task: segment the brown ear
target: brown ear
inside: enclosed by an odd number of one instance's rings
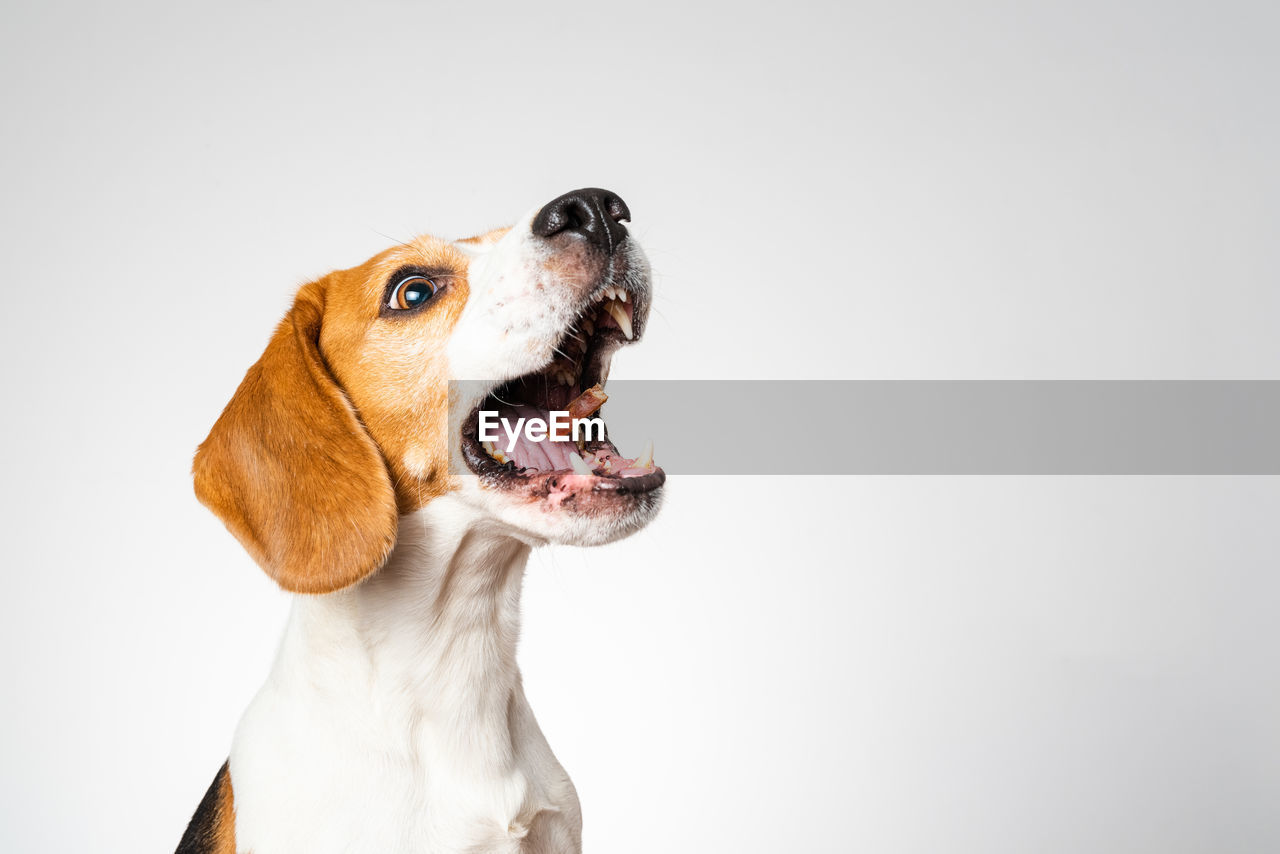
[[[290,592],[328,593],[354,583],[382,567],[395,541],[399,516],[385,460],[322,359],[318,344],[325,297],[323,284],[316,282],[304,286],[258,362],[252,367],[196,454],[193,471],[197,498],[212,510],[274,580]]]

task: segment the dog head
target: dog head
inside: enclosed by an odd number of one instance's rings
[[[427,236],[390,248],[362,264],[306,284],[195,456],[196,496],[219,517],[272,578],[291,592],[322,593],[346,587],[380,568],[394,547],[399,519],[446,493],[456,493],[478,518],[493,520],[526,540],[591,545],[620,538],[642,527],[656,512],[664,476],[647,451],[638,458],[623,457],[604,435],[576,445],[519,437],[498,447],[480,440],[476,426],[481,411],[545,419],[597,383],[604,385],[613,351],[642,336],[651,295],[648,261],[624,225],[630,213],[619,196],[588,188],[563,195],[506,228],[455,243]]]

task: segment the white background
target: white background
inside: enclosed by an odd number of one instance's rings
[[[129,4],[6,3],[0,28],[2,492],[0,851],[170,851],[225,754],[238,716],[265,675],[288,603],[191,493],[189,459],[302,281],[421,231],[459,237],[501,224],[575,186],[608,186],[628,200],[660,289],[647,341],[614,362],[620,378],[1280,378],[1280,27],[1275,4],[1187,3],[540,4]],[[637,538],[604,549],[540,551],[529,564],[522,661],[533,708],[582,795],[589,852],[1253,852],[1280,848],[1280,598],[1277,478],[673,478],[664,515]],[[708,455],[734,419],[781,417],[763,400],[705,426]],[[797,453],[841,453],[794,414]]]

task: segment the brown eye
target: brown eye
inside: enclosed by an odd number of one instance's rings
[[[394,310],[406,310],[416,308],[428,301],[439,290],[436,284],[432,279],[419,275],[413,275],[400,280],[392,290],[387,302],[387,307]]]

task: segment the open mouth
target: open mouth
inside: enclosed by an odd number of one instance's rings
[[[493,389],[462,426],[462,452],[468,466],[489,487],[555,499],[556,504],[576,503],[585,508],[609,497],[639,496],[656,490],[665,482],[665,472],[654,464],[651,440],[637,456],[625,456],[611,443],[598,408],[604,401],[609,360],[614,351],[634,338],[634,320],[638,315],[635,297],[622,287],[606,286],[598,289],[563,335],[551,362],[541,370],[518,377]],[[554,413],[573,413],[574,418],[599,419],[593,426],[580,420],[558,431],[557,441],[548,436],[540,439],[519,428],[537,420],[552,425]],[[495,421],[503,426],[489,432],[490,442],[480,438],[482,411],[491,426]]]

